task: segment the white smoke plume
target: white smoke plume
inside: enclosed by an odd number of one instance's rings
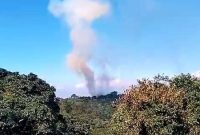
[[[88,65],[90,60],[93,56],[93,48],[97,41],[97,36],[94,29],[92,27],[92,23],[96,20],[110,12],[110,7],[109,3],[104,2],[100,0],[51,0],[49,4],[49,11],[55,16],[60,18],[64,20],[71,30],[70,37],[71,35],[71,40],[73,44],[73,49],[71,53],[68,57],[68,63],[71,68],[78,73],[84,76],[86,83],[91,95],[95,95],[97,94],[95,88],[95,76],[94,72],[90,66]]]

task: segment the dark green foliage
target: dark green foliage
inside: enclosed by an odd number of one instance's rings
[[[55,92],[55,89],[42,80],[32,73],[27,76],[25,75],[20,75],[17,73],[12,73],[7,71],[3,69],[0,69],[0,135],[13,135],[11,134],[19,135],[27,135],[36,134],[40,135],[44,134],[55,135],[68,134],[72,134],[70,130],[67,126],[68,121],[67,123],[61,114],[59,114],[60,109],[57,103],[54,92]]]
[[[171,85],[175,85],[178,88],[180,88],[186,91],[186,97],[184,99],[184,108],[187,110],[188,114],[188,120],[190,127],[190,133],[193,134],[200,134],[200,81],[199,79],[195,77],[190,75],[191,74],[182,74],[178,76],[177,76],[171,80]]]

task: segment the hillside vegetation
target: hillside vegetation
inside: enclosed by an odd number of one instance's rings
[[[107,131],[108,131],[107,127],[108,127],[109,122],[115,109],[113,107],[113,103],[118,99],[120,95],[118,95],[116,91],[111,93],[103,96],[104,95],[97,97],[78,97],[74,95],[70,98],[65,99],[60,101],[60,104],[61,112],[65,117],[66,118],[71,119],[73,126],[77,129],[75,130],[80,130],[85,133],[97,135],[104,135],[106,130]]]
[[[197,78],[189,74],[183,74],[170,78],[166,76],[156,76],[153,80],[147,79],[139,80],[137,84],[128,88],[122,95],[118,95],[117,92],[113,92],[107,95],[96,97],[79,97],[73,94],[71,98],[62,99],[55,96],[55,88],[51,86],[44,81],[38,78],[36,74],[22,75],[16,72],[10,72],[4,69],[0,69],[0,135],[200,135],[200,80]]]

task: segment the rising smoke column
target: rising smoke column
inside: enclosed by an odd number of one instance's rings
[[[87,84],[87,86],[91,95],[96,95],[95,88],[95,76],[94,72],[90,66],[88,64],[90,60],[93,56],[93,48],[97,41],[97,37],[93,28],[92,27],[92,23],[99,18],[105,15],[109,12],[110,8],[109,4],[101,1],[102,0],[51,0],[49,5],[49,9],[51,13],[55,16],[60,18],[64,20],[70,28],[71,30],[70,36],[73,44],[73,49],[67,60],[70,67],[79,74],[83,75]]]

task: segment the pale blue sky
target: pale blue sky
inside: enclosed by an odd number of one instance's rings
[[[182,72],[186,73],[188,72],[192,73],[200,70],[200,64],[199,60],[200,56],[200,13],[200,0],[114,0],[110,0],[112,8],[112,14],[97,21],[93,25],[99,37],[100,45],[96,47],[96,58],[91,62],[94,68],[98,71],[98,61],[106,61],[109,65],[111,74],[118,77],[122,80],[132,82],[137,78],[155,75],[159,73],[164,73],[167,75],[177,74]],[[48,82],[54,85],[58,88],[57,96],[65,96],[74,93],[85,95],[85,91],[75,91],[74,85],[83,81],[66,66],[66,55],[70,53],[72,47],[69,35],[69,28],[62,22],[51,14],[48,10],[48,6],[49,0],[0,0],[0,67],[13,71],[18,71],[21,73],[27,73],[32,72],[37,74]]]

